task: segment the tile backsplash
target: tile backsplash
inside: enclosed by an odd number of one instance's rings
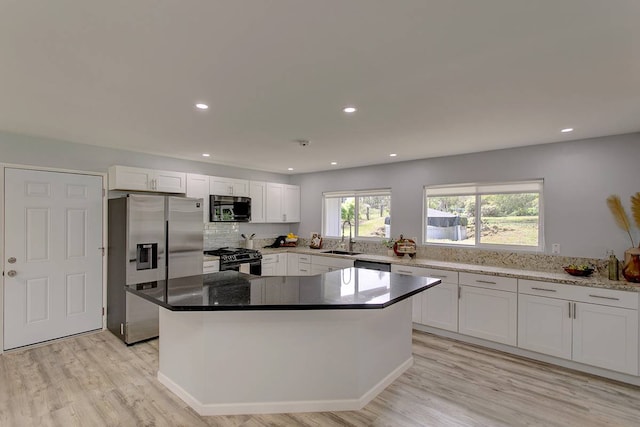
[[[239,242],[241,239],[239,228],[239,224],[234,222],[229,223],[206,223],[204,227],[204,243],[203,241],[204,250],[210,250],[225,247],[237,247]]]

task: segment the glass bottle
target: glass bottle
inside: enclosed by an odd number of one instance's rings
[[[615,255],[614,251],[613,250],[609,252],[608,269],[608,279],[611,280],[615,280],[615,281],[619,280],[619,262]]]

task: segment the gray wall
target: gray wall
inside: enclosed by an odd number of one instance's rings
[[[546,252],[550,253],[552,243],[561,244],[561,254],[569,256],[603,258],[607,249],[614,249],[619,258],[630,245],[627,235],[616,226],[604,200],[611,194],[619,193],[629,213],[629,197],[640,190],[640,133],[630,134],[478,153],[316,173],[296,175],[292,179],[292,184],[299,184],[302,189],[302,222],[297,230],[304,238],[314,231],[321,231],[322,193],[327,191],[383,188],[392,188],[392,236],[401,234],[421,239],[422,228],[421,223],[424,185],[526,180],[536,178],[544,178],[544,232]],[[637,246],[640,237],[636,227],[634,238]]]
[[[120,165],[203,174],[208,175],[273,182],[289,183],[291,176],[209,163],[185,160],[129,151],[106,148],[51,139],[0,132],[0,163],[36,166],[93,172],[106,173],[109,166],[114,165]],[[256,238],[268,238],[286,234],[295,225],[285,224],[240,224],[240,233],[256,233]]]
[[[289,183],[290,177],[286,175],[233,167],[203,162],[192,161],[136,152],[106,148],[57,140],[0,132],[0,162],[27,165],[97,172],[107,172],[108,167],[112,165],[119,165],[185,172],[216,176],[274,182]]]

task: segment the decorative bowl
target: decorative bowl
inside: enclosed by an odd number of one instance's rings
[[[594,271],[594,268],[591,266],[579,266],[569,265],[571,266],[566,266],[562,268],[569,274],[573,276],[577,276],[584,277],[590,276]]]

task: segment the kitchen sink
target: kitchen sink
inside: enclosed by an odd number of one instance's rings
[[[358,255],[362,253],[358,252],[355,252],[340,250],[330,250],[326,251],[322,251],[322,253],[330,254],[347,255]]]

